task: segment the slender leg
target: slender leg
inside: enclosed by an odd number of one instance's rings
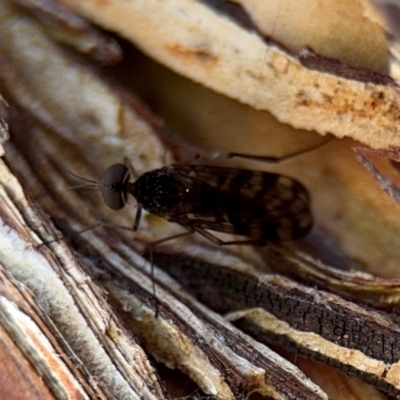
[[[187,236],[192,234],[195,232],[193,229],[185,227],[188,231],[189,232],[185,232],[175,235],[164,238],[149,244],[148,247],[149,258],[151,269],[150,274],[152,282],[152,288],[154,301],[155,315],[156,319],[158,316],[158,304],[156,295],[156,291],[154,275],[153,249],[157,246],[168,241]]]
[[[73,232],[74,235],[79,235],[95,229],[99,227],[107,227],[126,230],[128,231],[135,232],[137,231],[137,227],[135,230],[135,224],[133,228],[126,226],[100,221],[97,224],[79,231]],[[58,238],[45,242],[44,242],[37,246],[39,248],[44,245],[46,245],[57,242],[62,241],[67,239],[67,236],[63,236],[65,237]],[[136,221],[137,217],[136,215],[135,223],[136,225]],[[140,220],[140,213],[139,215],[139,222]]]
[[[133,227],[133,231],[137,231],[141,219],[142,211],[142,205],[138,203],[137,206],[137,210]]]
[[[156,295],[156,290],[154,276],[154,270],[153,249],[159,245],[168,241],[176,239],[190,235],[196,232],[204,237],[213,243],[220,246],[235,245],[242,245],[263,246],[266,244],[265,241],[257,240],[246,240],[224,241],[218,238],[209,232],[201,228],[183,227],[189,231],[164,238],[152,243],[148,245],[149,259],[151,266],[152,290],[153,290],[155,311],[155,317],[158,317],[158,305]]]
[[[209,232],[203,229],[199,228],[194,228],[194,231],[198,233],[215,244],[220,246],[235,245],[246,245],[259,246],[263,246],[266,244],[265,241],[251,239],[243,240],[228,241],[224,241],[215,236]]]
[[[252,155],[248,154],[232,152],[228,153],[227,157],[229,158],[238,157],[250,160],[263,162],[276,164],[287,160],[305,154],[309,152],[317,149],[323,146],[333,140],[333,137],[329,137],[328,139],[316,145],[309,148],[297,151],[280,157],[270,156]]]
[[[104,226],[104,224],[100,222],[95,225],[73,233],[75,236],[75,234],[79,235],[95,229],[101,226]],[[48,241],[46,241],[35,247],[38,248],[39,248],[44,245],[50,245],[48,244],[59,242],[67,239],[67,236],[63,236],[63,237],[58,238]]]
[[[127,157],[124,158],[124,162],[125,166],[129,169],[129,171],[135,180],[137,180],[139,177],[139,175],[133,166],[133,165]]]
[[[189,231],[187,232],[185,232],[171,236],[158,240],[149,244],[149,248],[154,248],[159,245],[168,241],[183,237],[193,234],[195,231],[194,229],[186,227],[183,227]]]

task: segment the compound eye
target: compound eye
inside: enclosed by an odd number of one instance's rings
[[[124,207],[126,202],[127,193],[126,192],[127,188],[126,181],[129,175],[129,171],[127,167],[123,164],[114,164],[106,170],[103,178],[102,193],[103,200],[106,205],[110,208],[114,210],[118,210]]]

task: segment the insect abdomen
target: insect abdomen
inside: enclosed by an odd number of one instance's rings
[[[173,166],[151,171],[141,176],[135,184],[135,190],[133,194],[146,210],[154,214],[187,227],[204,229],[238,235],[261,241],[280,241],[298,239],[304,237],[312,227],[312,219],[308,192],[300,183],[290,178],[273,173],[203,165],[173,165]]]

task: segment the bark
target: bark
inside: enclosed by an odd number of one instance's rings
[[[191,2],[163,2],[131,3],[112,1],[102,7],[94,2],[64,1],[71,9],[54,2],[3,1],[0,6],[0,86],[4,101],[0,106],[2,157],[0,161],[0,348],[3,356],[0,398],[79,398],[157,399],[182,397],[228,399],[254,398],[297,399],[383,398],[400,395],[399,366],[399,319],[398,242],[400,209],[396,201],[398,174],[385,156],[397,155],[399,110],[396,84],[382,72],[383,58],[370,71],[307,49],[298,55],[265,27],[251,34],[242,27],[255,24],[254,9],[245,4],[247,16],[235,5],[227,11],[225,3]],[[226,95],[265,109],[294,126],[357,139],[373,147],[387,147],[379,151],[357,150],[357,155],[392,197],[388,196],[354,157],[352,140],[333,141],[272,170],[298,178],[310,191],[316,225],[310,236],[298,243],[269,243],[262,249],[246,246],[220,248],[197,235],[170,241],[148,253],[148,243],[183,232],[182,228],[145,212],[136,233],[116,226],[132,227],[137,212],[132,198],[124,211],[108,211],[99,193],[77,188],[82,182],[67,171],[99,183],[106,168],[128,157],[139,174],[165,165],[200,158],[196,163],[214,162],[210,153],[170,134],[159,117],[134,93],[141,92],[169,122],[168,128],[190,127],[195,132],[213,130],[208,140],[198,136],[197,143],[229,151],[243,151],[243,141],[265,155],[274,141],[283,153],[319,140],[317,136],[280,125],[265,113],[259,114],[175,75],[154,64],[127,43],[96,28],[72,9],[129,39],[163,63]],[[263,133],[261,143],[250,131],[239,137],[231,124],[254,118],[281,132]],[[369,42],[380,48],[382,31],[369,22],[358,31],[376,34]],[[249,46],[245,53],[234,52],[237,35]],[[212,51],[201,40],[207,32],[216,40]],[[137,13],[128,32],[130,11]],[[194,50],[184,41],[196,38]],[[273,36],[268,44],[259,32]],[[167,41],[177,41],[165,54]],[[254,86],[262,80],[269,91]],[[145,8],[159,6],[157,15]],[[171,37],[151,25],[167,29]],[[125,53],[127,61],[115,67]],[[283,143],[291,134],[295,140]]]

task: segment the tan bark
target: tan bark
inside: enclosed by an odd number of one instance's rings
[[[271,19],[272,29],[260,28],[258,3],[241,2],[258,28],[279,43],[267,44],[258,32],[249,33],[235,20],[216,12],[207,2],[182,1],[62,1],[69,9],[62,9],[56,2],[3,1],[0,6],[0,88],[8,104],[2,103],[0,129],[4,154],[0,164],[0,309],[0,337],[5,385],[0,386],[1,397],[20,398],[9,390],[20,380],[24,398],[163,398],[209,396],[219,399],[241,399],[255,392],[273,399],[382,399],[387,394],[399,395],[398,282],[400,207],[393,197],[388,196],[355,158],[352,138],[384,151],[373,155],[397,154],[399,110],[396,85],[383,73],[387,62],[383,30],[360,14],[349,15],[347,48],[358,47],[354,55],[334,62],[308,50],[299,54],[283,40],[291,35],[275,27],[281,19]],[[278,123],[270,114],[255,111],[162,69],[125,44],[126,61],[121,66],[101,68],[98,63],[113,65],[123,58],[118,39],[107,36],[71,10],[121,35],[165,65],[218,92],[269,112],[292,126],[352,139],[334,140],[315,151],[274,167],[221,158],[211,163],[282,172],[302,182],[310,190],[315,226],[309,238],[298,243],[269,244],[264,250],[246,246],[220,248],[196,235],[167,243],[154,250],[154,272],[143,254],[150,242],[182,232],[182,228],[145,212],[137,233],[103,226],[79,235],[75,233],[102,222],[132,227],[136,212],[133,200],[124,211],[108,211],[98,192],[67,190],[81,183],[67,171],[99,182],[106,168],[128,157],[139,173],[201,156],[196,163],[209,162],[210,154],[169,134],[162,123],[133,92],[137,91],[154,102],[172,129],[192,131],[192,141],[213,150],[272,154],[271,145],[284,154],[322,140],[315,134]],[[389,160],[372,160],[395,185],[399,179]],[[179,370],[196,384],[184,391],[184,378],[176,373],[168,380],[162,365]],[[290,26],[290,1],[278,10],[286,26]],[[367,66],[376,72],[360,70],[361,54],[372,54]],[[304,37],[319,29],[312,24]],[[368,36],[366,49],[358,38]],[[154,365],[148,355],[162,364]],[[322,18],[314,24],[328,24]]]

